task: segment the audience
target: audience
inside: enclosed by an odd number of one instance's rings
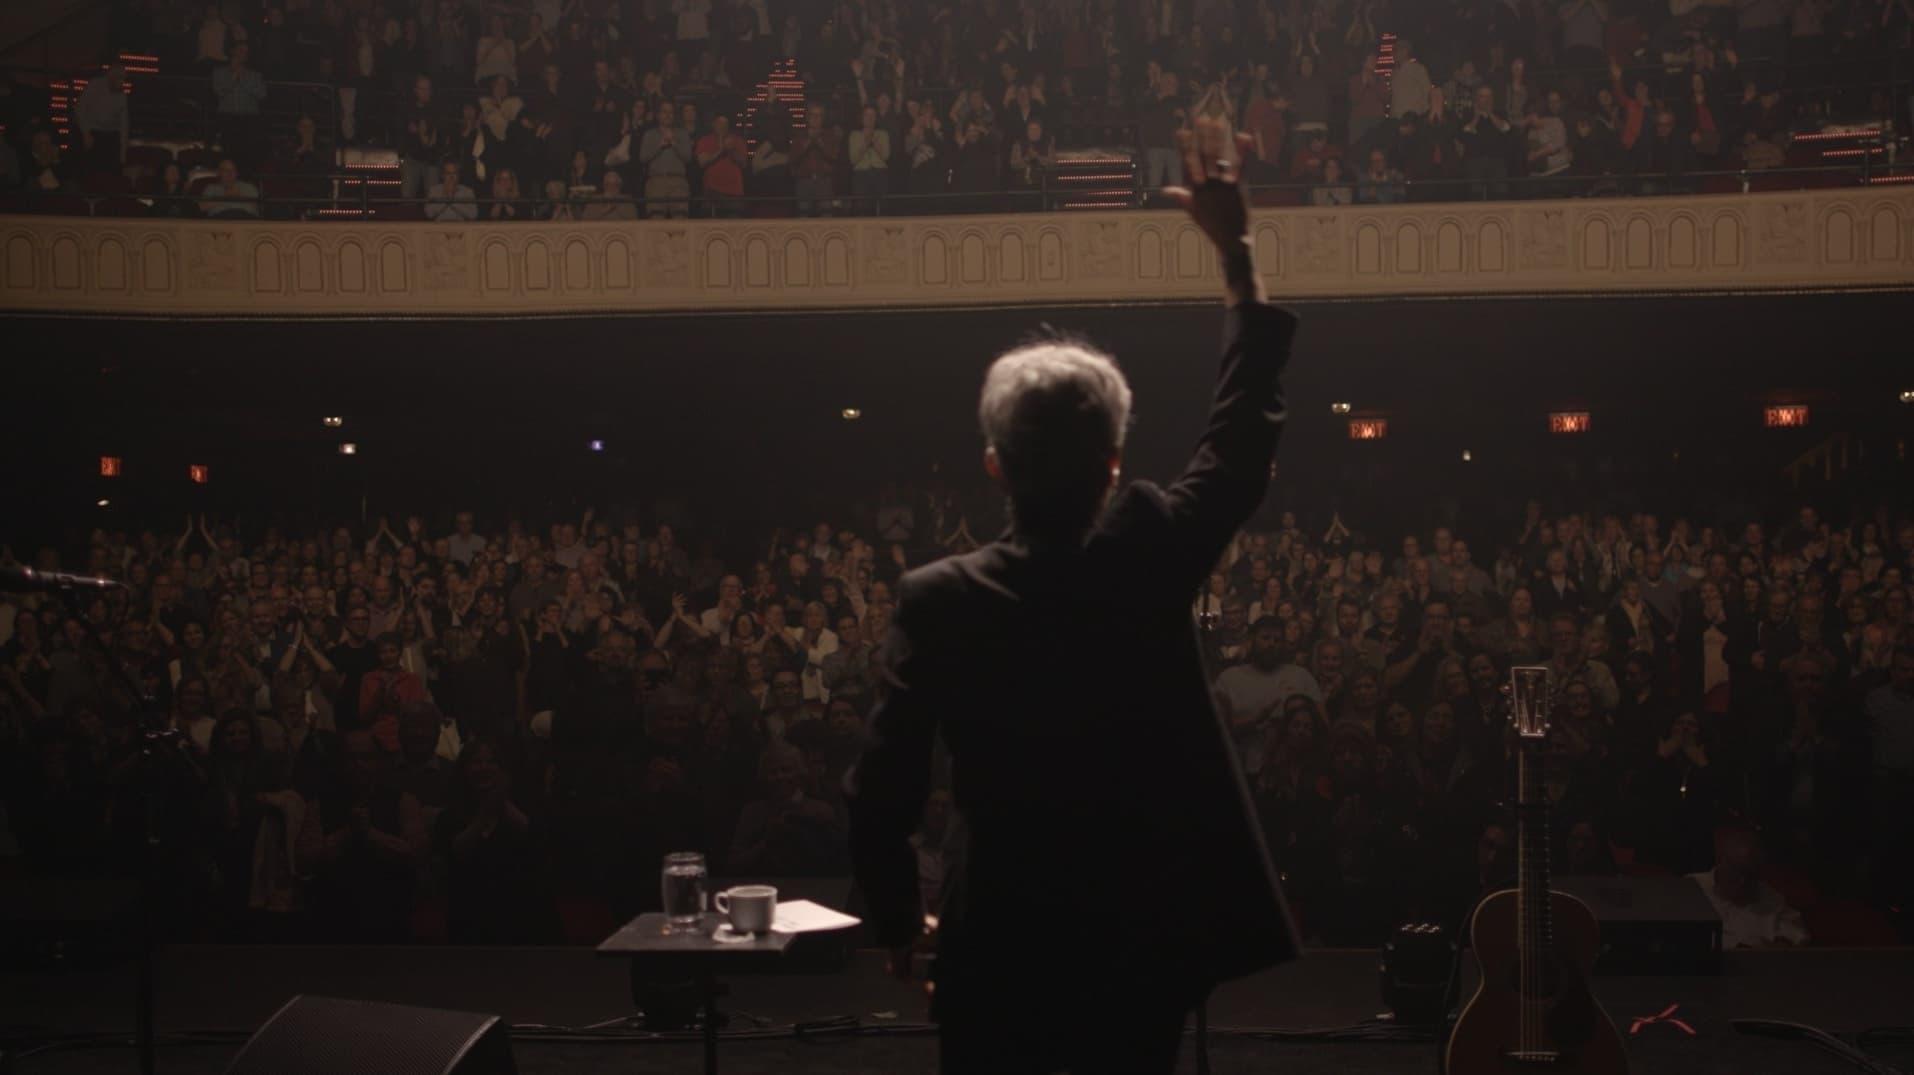
[[[298,113],[318,110],[319,146],[396,152],[406,199],[423,199],[442,159],[458,159],[466,185],[489,190],[492,172],[511,167],[525,191],[542,192],[582,150],[593,187],[602,168],[615,168],[649,215],[714,214],[750,197],[754,212],[834,213],[846,205],[911,212],[893,193],[964,195],[945,207],[994,207],[1001,192],[1040,189],[1060,150],[1129,157],[1145,192],[1180,181],[1176,138],[1199,110],[1227,117],[1254,136],[1253,180],[1327,187],[1270,193],[1272,200],[1335,205],[1355,201],[1444,200],[1693,190],[1695,173],[1781,166],[1796,131],[1862,117],[1907,131],[1906,100],[1869,97],[1870,73],[1914,45],[1902,3],[1873,0],[1761,3],[1615,7],[1598,0],[1422,5],[1396,0],[1222,1],[1191,11],[1031,0],[976,10],[891,4],[781,11],[741,2],[476,8],[403,0],[357,14],[301,3],[209,12],[194,0],[153,0],[115,27],[113,47],[158,56],[163,71],[204,75],[204,136],[248,175],[286,157]],[[61,136],[37,99],[4,129],[19,170],[0,168],[0,185],[49,191],[121,169],[125,141],[196,120],[169,115],[171,91],[118,93],[119,68],[107,68],[73,104],[73,132]],[[62,171],[32,149],[42,129],[72,161]],[[1340,158],[1343,177],[1325,179],[1321,161]]]
[[[178,882],[162,921],[199,938],[515,942],[589,939],[590,922],[656,905],[656,863],[669,850],[702,849],[723,876],[840,875],[845,868],[839,781],[882,683],[880,655],[903,566],[971,546],[959,502],[888,487],[850,524],[780,532],[737,561],[683,548],[672,526],[587,514],[542,529],[460,511],[442,531],[415,514],[401,526],[241,531],[195,520],[181,533],[97,531],[83,566],[127,579],[131,587],[67,606],[49,597],[0,597],[0,847],[16,847],[31,871],[92,873],[130,867],[135,707],[113,664],[158,694],[158,720],[181,737],[149,774]],[[1914,698],[1914,519],[1869,513],[1837,527],[1808,509],[1783,529],[1650,514],[1548,513],[1532,502],[1525,527],[1505,534],[1445,528],[1378,543],[1335,520],[1316,538],[1287,513],[1240,534],[1192,606],[1218,701],[1308,936],[1330,944],[1375,944],[1398,920],[1454,916],[1507,865],[1479,857],[1515,795],[1513,742],[1501,686],[1512,663],[1549,666],[1554,700],[1547,784],[1564,869],[1690,875],[1722,910],[1731,944],[1804,943],[1819,905],[1907,907]],[[918,857],[936,868],[943,816],[933,814]]]

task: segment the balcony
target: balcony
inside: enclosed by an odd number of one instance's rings
[[[1199,233],[1173,211],[1123,210],[919,216],[441,223],[375,219],[263,220],[0,216],[0,310],[44,314],[311,318],[562,315],[1211,301],[1221,290],[1216,265]],[[1756,193],[1258,209],[1253,237],[1272,295],[1301,299],[1367,299],[1515,294],[1638,295],[1798,289],[1896,289],[1914,287],[1914,184]]]

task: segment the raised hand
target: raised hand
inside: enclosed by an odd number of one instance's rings
[[[1195,129],[1177,132],[1187,186],[1165,188],[1164,194],[1184,210],[1216,247],[1223,260],[1231,304],[1263,300],[1262,282],[1254,268],[1249,240],[1247,188],[1241,180],[1242,160],[1253,144],[1250,134],[1238,132],[1232,136],[1221,121],[1200,117]]]

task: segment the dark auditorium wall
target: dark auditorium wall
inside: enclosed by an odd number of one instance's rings
[[[214,512],[382,513],[463,501],[510,505],[534,515],[593,502],[649,501],[666,490],[716,507],[733,523],[779,522],[812,504],[833,504],[887,473],[919,473],[934,462],[967,476],[975,470],[974,395],[987,360],[1040,323],[1079,332],[1114,351],[1138,390],[1129,472],[1167,478],[1199,431],[1214,372],[1221,306],[1195,306],[464,321],[184,322],[14,319],[4,323],[10,388],[3,396],[6,502],[81,518],[109,493],[119,514],[190,497]],[[1308,303],[1289,382],[1295,406],[1276,500],[1343,506],[1368,518],[1408,499],[1528,495],[1563,473],[1608,480],[1623,506],[1644,481],[1692,484],[1682,495],[1736,497],[1729,478],[1768,480],[1788,458],[1840,431],[1891,444],[1914,430],[1914,409],[1894,397],[1914,384],[1906,293],[1689,298],[1523,299]],[[1391,434],[1383,444],[1351,444],[1331,400],[1388,414]],[[1814,406],[1810,429],[1776,433],[1758,428],[1761,404],[1786,399]],[[1545,435],[1547,409],[1590,409],[1595,431],[1583,439]],[[127,478],[104,484],[95,473],[100,453],[124,457]],[[212,466],[212,484],[193,490],[184,477],[189,461]],[[322,429],[323,414],[347,416],[345,431]],[[334,453],[343,438],[362,446],[355,460]],[[609,442],[603,457],[585,450],[593,436]],[[838,416],[846,405],[863,410],[856,423]]]

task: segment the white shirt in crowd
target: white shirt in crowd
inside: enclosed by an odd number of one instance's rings
[[[693,41],[704,40],[709,37],[709,17],[712,7],[711,0],[673,0],[673,9],[676,16],[676,38],[680,41]]]
[[[1805,944],[1809,939],[1799,912],[1788,906],[1779,893],[1769,886],[1761,885],[1753,902],[1745,905],[1730,902],[1717,894],[1713,870],[1689,875],[1716,909],[1722,920],[1722,943],[1724,948],[1756,947],[1782,940],[1795,945]]]
[[[731,626],[736,613],[721,606],[705,610],[699,617],[700,625],[705,631],[718,639],[721,646],[728,647],[732,645],[731,635]]]
[[[801,674],[802,698],[807,701],[829,702],[830,693],[823,683],[822,666],[823,658],[839,650],[838,634],[827,628],[821,631],[814,645],[805,646],[802,627],[786,627],[786,633],[806,653],[806,664]]]
[[[1239,717],[1261,713],[1283,704],[1293,695],[1302,694],[1321,704],[1322,698],[1320,686],[1308,670],[1294,663],[1286,663],[1267,673],[1246,662],[1226,669],[1217,677],[1216,687],[1227,698],[1232,713]]]
[[[469,564],[477,554],[483,551],[486,545],[485,539],[476,533],[465,535],[455,533],[447,540],[451,557],[460,563]]]

